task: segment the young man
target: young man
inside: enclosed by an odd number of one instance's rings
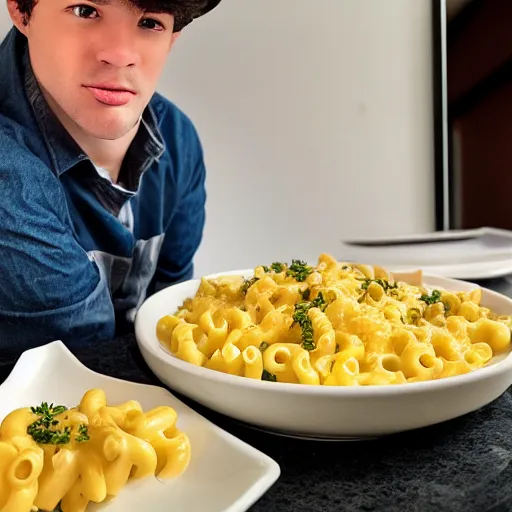
[[[116,329],[132,325],[137,309],[151,292],[192,277],[194,255],[202,237],[205,214],[205,171],[200,140],[190,120],[175,106],[154,92],[169,53],[182,29],[191,21],[214,8],[221,0],[85,0],[77,4],[67,0],[6,0],[14,26],[0,47],[0,296],[0,358],[13,358],[26,349],[60,338],[69,345],[90,344],[114,337]]]

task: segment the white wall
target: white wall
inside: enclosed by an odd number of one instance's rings
[[[159,90],[176,102],[195,121],[204,145],[208,170],[208,217],[203,244],[196,258],[196,274],[240,268],[291,258],[314,260],[322,250],[343,258],[338,249],[341,238],[421,232],[434,230],[432,91],[431,64],[431,0],[224,0],[214,12],[188,27],[174,50]],[[0,27],[7,26],[2,11]]]
[[[8,30],[12,25],[11,20],[10,20],[6,6],[6,0],[0,0],[0,37],[4,37]]]
[[[208,220],[203,244],[196,258],[198,274],[248,267],[281,259],[300,258],[313,261],[321,251],[329,251],[341,258],[338,241],[344,237],[386,235],[434,230],[434,198],[430,0],[224,0],[215,11],[186,30],[175,49],[160,89],[177,103],[193,118],[203,138],[208,166]]]

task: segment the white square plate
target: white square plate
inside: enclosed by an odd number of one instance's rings
[[[180,512],[240,512],[248,510],[274,483],[280,475],[280,468],[275,461],[211,423],[162,388],[124,381],[95,373],[81,364],[61,342],[57,341],[24,353],[8,378],[0,387],[0,421],[13,410],[22,407],[38,405],[43,401],[72,407],[77,405],[87,389],[100,388],[105,391],[109,403],[116,404],[131,400],[139,400],[144,410],[163,405],[172,406],[178,414],[178,428],[189,436],[192,452],[190,464],[186,472],[176,479],[162,483],[152,478],[128,484],[114,502],[103,505],[89,505],[88,512],[103,510],[110,512],[146,510],[153,512],[175,511]]]

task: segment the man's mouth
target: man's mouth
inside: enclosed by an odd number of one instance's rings
[[[97,101],[107,106],[115,107],[127,105],[137,94],[134,90],[114,84],[95,84],[91,85],[85,86]]]

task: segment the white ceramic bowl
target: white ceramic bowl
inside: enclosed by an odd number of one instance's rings
[[[331,439],[365,438],[385,435],[427,426],[455,418],[478,409],[499,397],[512,383],[512,353],[492,360],[488,366],[467,374],[438,380],[391,386],[331,387],[267,382],[229,375],[190,364],[175,357],[162,347],[156,336],[156,324],[163,315],[174,313],[186,298],[194,296],[201,281],[193,280],[165,289],[151,297],[141,306],[136,319],[135,331],[141,353],[151,369],[160,380],[176,391],[216,411],[261,429],[292,436]],[[493,291],[482,289],[482,304],[500,314],[512,314],[512,300]],[[433,276],[424,276],[426,286],[455,291],[468,291],[478,286],[466,282]],[[253,271],[239,271],[221,274],[251,275]]]

